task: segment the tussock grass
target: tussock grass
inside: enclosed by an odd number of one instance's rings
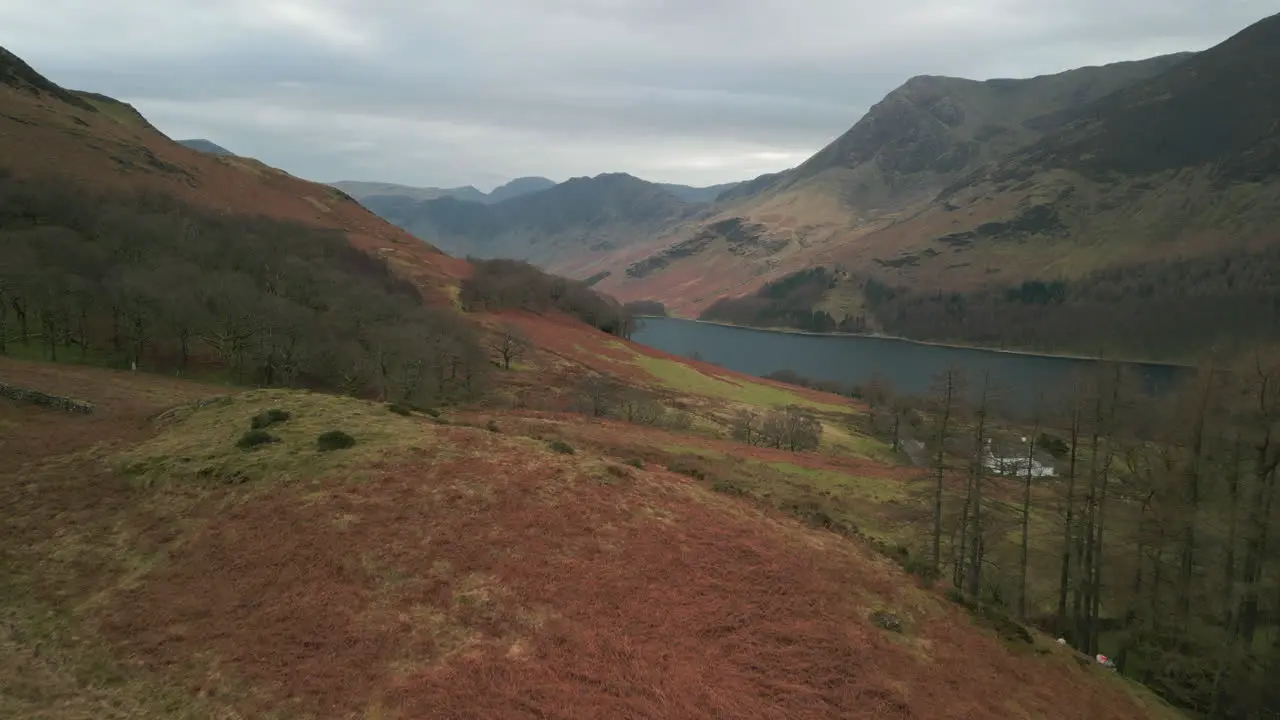
[[[395,453],[438,442],[423,420],[388,413],[384,405],[336,395],[288,390],[257,390],[187,405],[163,414],[158,420],[164,427],[160,435],[114,458],[117,469],[151,482],[167,479],[198,479],[206,481],[245,482],[274,477],[281,480],[310,478],[345,469],[367,466]],[[278,441],[257,446],[252,452],[242,452],[235,445],[253,419],[273,409],[290,413],[290,420],[270,426]],[[317,446],[317,437],[337,427],[344,428],[356,441],[356,445],[341,452],[324,452]]]

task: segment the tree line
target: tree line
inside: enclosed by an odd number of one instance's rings
[[[843,270],[816,267],[788,275],[747,296],[719,300],[704,311],[699,319],[762,327],[785,327],[815,332],[876,332],[922,340],[963,343],[1046,352],[1075,352],[1104,357],[1184,358],[1209,350],[1244,352],[1253,344],[1280,341],[1280,245],[1263,249],[1226,251],[1200,257],[1173,257],[1103,269],[1075,279],[1033,278],[1014,284],[993,284],[966,291],[940,291],[886,282],[875,277],[847,275]],[[863,301],[857,311],[839,319],[818,308],[834,289],[851,282]]]
[[[1178,706],[1212,718],[1253,718],[1280,711],[1280,694],[1273,682],[1280,674],[1280,506],[1276,501],[1280,461],[1280,349],[1252,351],[1233,360],[1207,361],[1175,390],[1152,396],[1126,366],[1100,362],[1055,395],[1044,394],[1031,414],[1014,419],[1003,410],[1002,391],[995,378],[948,371],[936,378],[928,397],[880,401],[893,409],[873,429],[885,435],[916,434],[927,446],[927,464],[916,487],[920,502],[918,542],[910,548],[908,566],[972,602],[998,608],[1060,636],[1086,655],[1108,654],[1120,672],[1141,681]],[[1050,478],[1033,473],[1033,459],[1050,458],[1056,473]],[[920,409],[904,423],[903,405]]]
[[[965,292],[938,292],[887,284],[870,277],[861,281],[865,303],[864,324],[886,333],[923,340],[960,342],[1043,351],[1075,351],[1094,355],[1163,358],[1190,357],[1211,349],[1245,353],[1253,344],[1280,341],[1280,245],[1258,250],[1225,252],[1201,257],[1176,257],[1100,270],[1077,279],[1032,279],[1013,285],[994,285]]]
[[[341,232],[264,218],[215,214],[156,193],[102,194],[55,176],[21,180],[0,171],[0,354],[40,355],[50,360],[77,359],[161,372],[217,371],[238,382],[270,386],[305,386],[410,402],[431,403],[476,396],[485,389],[491,363],[475,329],[455,312],[425,306],[415,286],[395,276],[385,263],[352,247]]]
[[[824,267],[816,267],[794,273],[767,284],[752,294],[740,297],[719,299],[700,314],[699,319],[718,322],[761,327],[787,327],[813,332],[859,332],[864,328],[854,319],[843,319],[838,321],[827,312],[815,308],[837,283],[836,274]]]
[[[473,265],[473,273],[461,283],[460,300],[467,311],[491,311],[507,309],[522,309],[541,314],[554,309],[574,317],[593,327],[628,339],[634,328],[634,319],[625,307],[611,297],[595,292],[587,283],[549,274],[525,261],[506,259],[468,259]]]

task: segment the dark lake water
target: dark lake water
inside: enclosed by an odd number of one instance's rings
[[[808,335],[723,326],[671,318],[644,318],[632,340],[685,358],[697,353],[702,359],[739,372],[759,376],[786,369],[806,377],[849,384],[862,384],[876,375],[888,380],[896,393],[926,394],[935,377],[952,365],[975,380],[988,370],[993,381],[998,383],[1010,411],[1028,410],[1040,392],[1050,397],[1066,388],[1074,374],[1097,364],[1094,360],[1019,354],[987,350],[934,346],[890,338]],[[1188,370],[1179,366],[1139,363],[1127,363],[1139,376],[1148,392],[1159,393],[1171,389]]]

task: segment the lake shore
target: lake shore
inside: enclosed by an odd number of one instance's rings
[[[651,319],[674,320],[692,323],[763,332],[819,337],[848,338],[895,341],[923,346],[1006,354],[1028,357],[1094,362],[1107,360],[1124,364],[1194,369],[1194,365],[1182,362],[1128,358],[1124,357],[1110,358],[1076,354],[1042,352],[936,341],[929,341],[884,334],[833,332],[822,333],[791,328],[761,327],[731,323],[673,316],[637,315],[638,320]]]

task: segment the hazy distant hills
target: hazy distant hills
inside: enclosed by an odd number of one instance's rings
[[[653,183],[622,173],[607,173],[592,177],[579,177],[557,184],[543,177],[517,178],[486,195],[471,187],[448,189],[408,187],[383,183],[333,182],[379,215],[459,256],[520,258],[558,267],[605,255],[617,249],[650,240],[682,222],[699,215],[711,201],[737,183],[706,187]]]
[[[684,201],[663,187],[620,172],[572,179],[549,188],[489,204],[463,200],[450,196],[422,199],[401,195],[381,194],[364,196],[360,201],[376,213],[450,253],[480,257],[515,257],[553,266],[565,258],[587,254],[604,254],[642,238],[646,239],[683,220],[695,216],[702,206]]]

